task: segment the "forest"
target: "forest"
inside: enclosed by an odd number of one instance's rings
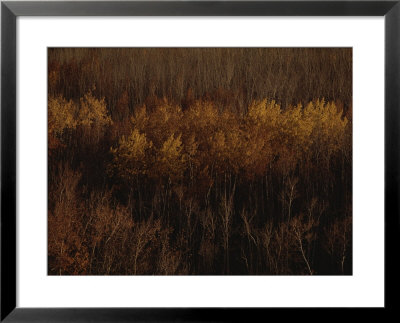
[[[352,275],[352,48],[48,48],[48,275]]]

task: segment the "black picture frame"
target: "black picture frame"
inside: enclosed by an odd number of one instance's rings
[[[16,20],[18,16],[384,16],[385,22],[385,255],[385,310],[394,309],[396,305],[396,297],[394,293],[397,289],[398,281],[395,263],[398,251],[396,249],[399,233],[399,207],[400,147],[399,143],[400,89],[400,0],[392,1],[379,1],[137,1],[43,2],[5,1],[1,3],[1,286],[1,321],[10,322],[76,322],[97,321],[101,322],[156,321],[234,321],[242,320],[251,321],[264,316],[267,309],[219,308],[112,308],[16,308],[16,191],[17,187],[16,172],[16,40],[17,35]],[[287,309],[268,309],[286,313]],[[335,315],[333,309],[327,309],[331,314]]]

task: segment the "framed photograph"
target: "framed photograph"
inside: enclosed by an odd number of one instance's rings
[[[251,319],[273,308],[393,308],[390,292],[396,285],[391,249],[398,240],[398,158],[400,4],[396,1],[145,1],[40,2],[4,1],[1,5],[1,318],[2,322],[33,321],[235,321],[241,317]]]

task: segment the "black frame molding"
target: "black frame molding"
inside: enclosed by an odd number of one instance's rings
[[[400,85],[400,0],[392,1],[383,0],[377,1],[270,1],[257,1],[85,1],[64,2],[52,1],[1,1],[1,241],[0,321],[13,322],[86,322],[91,321],[112,322],[201,321],[251,321],[266,314],[266,309],[236,309],[218,308],[210,309],[190,308],[132,308],[126,309],[96,308],[16,308],[16,301],[16,130],[16,17],[21,16],[385,16],[385,22],[385,306],[384,310],[396,308],[396,298],[394,292],[398,292],[398,274],[395,264],[398,252],[395,246],[398,242],[400,222],[399,214],[400,202],[399,190],[400,170]],[[331,317],[337,310],[325,309]],[[288,310],[272,309],[284,315]],[[380,320],[383,309],[377,309]],[[367,313],[371,319],[371,311]]]

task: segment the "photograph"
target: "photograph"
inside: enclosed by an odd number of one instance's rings
[[[305,275],[353,275],[353,49],[349,47],[175,47],[118,48],[48,47],[47,55],[47,275],[56,276],[86,275]]]

